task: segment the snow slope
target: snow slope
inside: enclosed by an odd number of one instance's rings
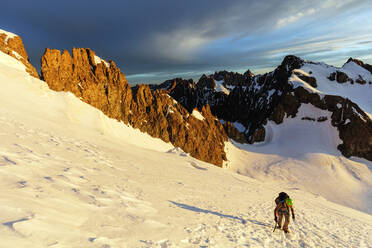
[[[256,180],[198,161],[175,149],[170,145],[150,137],[105,116],[99,111],[80,101],[70,93],[52,92],[45,83],[28,75],[23,68],[19,68],[14,59],[0,52],[0,233],[1,247],[207,247],[372,247],[372,216],[331,202],[320,196],[281,182]],[[280,229],[273,233],[273,220],[274,197],[281,190],[287,191],[294,199],[297,222],[291,224],[292,235],[286,237]],[[243,151],[235,155],[240,158],[250,153]]]
[[[265,142],[253,145],[243,145],[232,143],[227,144],[227,156],[229,160],[224,166],[231,170],[261,180],[272,180],[310,192],[321,195],[327,199],[372,214],[372,162],[362,159],[355,158],[347,159],[337,149],[337,145],[341,144],[337,129],[330,124],[331,113],[317,108],[310,104],[302,104],[296,118],[285,118],[283,123],[278,125],[270,121],[265,127],[266,133]],[[293,73],[289,80],[295,87],[301,86],[309,91],[324,96],[325,94],[338,95],[348,98],[356,103],[372,117],[372,84],[361,85],[357,83],[352,84],[348,83],[340,84],[327,78],[331,73],[340,70],[355,80],[361,75],[365,81],[372,81],[371,73],[353,62],[349,62],[341,68],[332,67],[322,63],[305,63],[303,67],[293,71],[305,75],[315,77],[318,87],[314,88]],[[315,119],[327,117],[327,121],[321,122],[313,121],[308,119]]]
[[[231,170],[264,181],[276,181],[288,187],[294,187],[309,192],[321,195],[329,200],[370,213],[372,213],[372,174],[370,170],[372,166],[370,161],[359,159],[346,159],[337,149],[337,145],[343,142],[338,138],[338,131],[330,123],[330,113],[316,108],[310,104],[302,104],[296,118],[285,118],[283,124],[277,125],[271,121],[265,126],[266,132],[266,141],[255,145],[227,144],[228,161],[225,166]],[[322,122],[302,120],[303,116],[316,119],[324,116],[328,117],[327,121]]]

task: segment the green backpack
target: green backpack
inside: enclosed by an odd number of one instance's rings
[[[293,206],[293,200],[292,199],[288,197],[286,200],[287,205],[291,207]]]

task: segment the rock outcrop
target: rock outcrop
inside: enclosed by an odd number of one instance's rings
[[[341,71],[338,71],[331,73],[329,77],[327,78],[332,81],[336,80],[339,83],[345,83],[347,82],[354,83],[353,79],[349,78],[347,74]]]
[[[39,78],[39,76],[36,69],[33,67],[29,61],[28,55],[23,44],[22,39],[18,36],[11,33],[0,30],[0,51],[5,53],[5,54],[9,55],[18,60],[25,65],[26,69],[27,72],[32,76]]]
[[[118,69],[113,61],[107,62],[97,57],[91,49],[80,48],[72,50],[72,56],[66,51],[46,49],[41,61],[41,69],[42,77],[48,84],[51,89],[58,91],[70,91],[87,103],[99,109],[108,116],[130,125],[166,142],[170,142],[175,146],[180,148],[195,158],[221,166],[226,158],[224,147],[224,142],[228,140],[223,126],[212,114],[208,104],[200,109],[203,120],[197,118],[189,111],[173,99],[162,89],[153,90],[147,85],[141,85],[131,88],[122,72]]]

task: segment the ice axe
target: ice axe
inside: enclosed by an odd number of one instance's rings
[[[278,225],[277,224],[277,220],[275,218],[274,222],[275,220],[275,226],[273,231],[274,233]]]

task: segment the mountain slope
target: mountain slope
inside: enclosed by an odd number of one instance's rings
[[[50,91],[46,83],[28,75],[18,61],[0,52],[0,174],[2,179],[0,183],[0,238],[4,247],[204,247],[368,247],[372,246],[370,231],[372,227],[371,215],[332,203],[317,194],[308,193],[285,182],[266,182],[242,176],[193,159],[169,144],[153,138],[106,117],[98,110],[82,102],[70,93]],[[281,190],[287,191],[295,201],[297,222],[291,225],[292,237],[287,239],[279,229],[273,234],[273,220],[274,197]],[[236,150],[235,157],[245,159],[241,151]]]

